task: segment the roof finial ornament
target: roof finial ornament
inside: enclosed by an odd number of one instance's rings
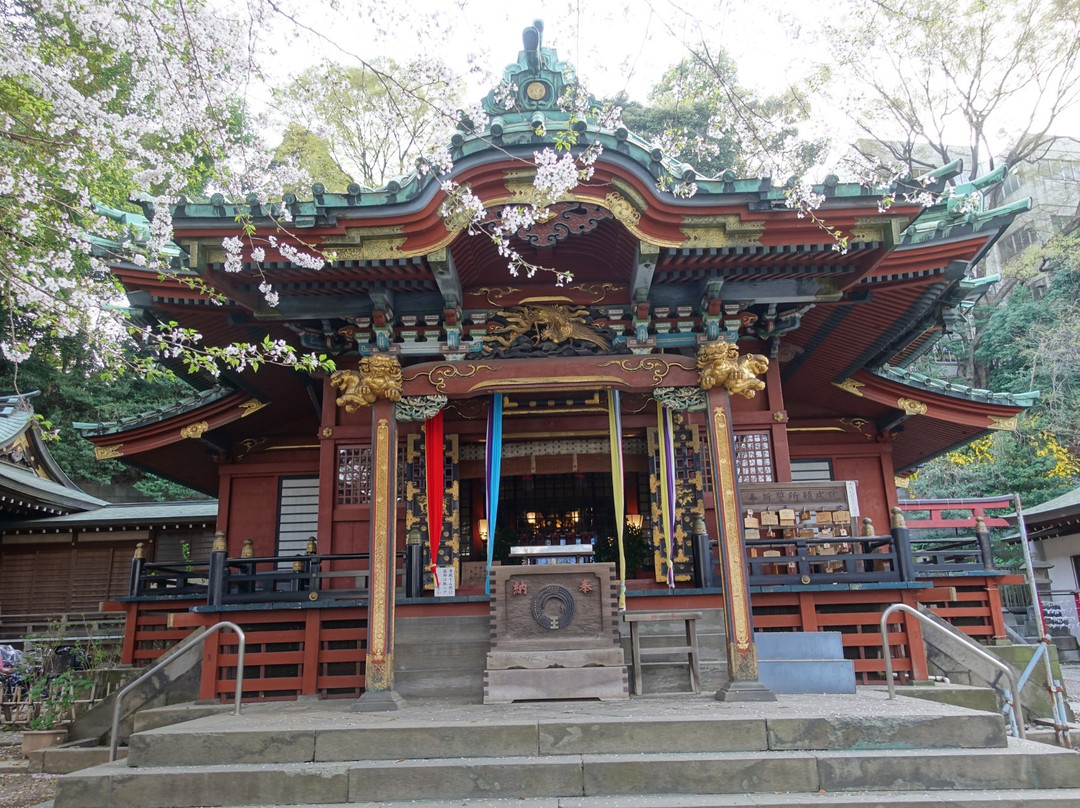
[[[542,39],[544,25],[542,20],[534,20],[533,24],[529,27],[524,29],[522,34],[523,42],[523,47],[527,64],[530,69],[535,71],[540,68]]]

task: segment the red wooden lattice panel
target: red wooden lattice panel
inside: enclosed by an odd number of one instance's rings
[[[171,614],[186,614],[190,606],[197,605],[203,601],[169,601],[167,602],[141,602],[133,605],[133,609],[128,613],[125,643],[125,663],[143,666],[150,665],[186,638],[195,627],[184,625],[169,626]]]
[[[325,698],[340,697],[358,697],[363,691],[367,632],[365,607],[277,611],[220,613],[206,624],[226,619],[241,626],[246,636],[244,667],[243,698],[245,702],[295,699],[301,695],[318,695]],[[209,642],[204,661],[203,696],[227,701],[235,696],[239,643],[233,632],[222,632]]]

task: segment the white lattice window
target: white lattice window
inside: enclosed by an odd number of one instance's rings
[[[308,539],[317,535],[319,486],[317,477],[299,477],[295,478],[284,478],[280,480],[277,546],[276,556],[292,556],[306,554]]]
[[[370,504],[372,497],[372,451],[370,446],[343,446],[338,448],[336,485],[338,505],[347,505]]]
[[[735,462],[737,477],[740,482],[766,483],[775,481],[770,432],[742,432],[734,434]]]

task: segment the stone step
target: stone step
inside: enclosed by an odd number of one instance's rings
[[[572,719],[422,720],[414,718],[354,717],[351,724],[336,727],[314,717],[294,719],[268,728],[245,716],[223,714],[134,734],[129,741],[129,760],[132,767],[213,764],[224,760],[247,764],[261,764],[445,757],[450,749],[472,757],[527,756],[599,753],[610,754],[867,749],[940,748],[1004,748],[1007,737],[1000,715],[952,709],[944,713],[924,712],[867,717],[774,715],[754,717],[679,714],[668,718],[661,716],[626,717],[586,714]]]
[[[980,790],[961,790],[927,793],[893,792],[836,792],[827,794],[709,795],[647,795],[639,797],[598,797],[470,800],[467,808],[936,808],[941,805],[950,808],[1074,808],[1080,804],[1080,789],[1048,789],[1039,791],[1023,790],[986,791]],[[353,803],[353,808],[462,808],[461,800],[439,800]],[[284,808],[281,804],[230,806],[224,808]],[[289,808],[328,808],[327,804],[309,804]]]
[[[396,622],[395,637],[395,690],[406,699],[438,698],[447,701],[477,702],[482,699],[483,689],[482,679],[486,656],[490,648],[491,634],[490,618],[487,614],[480,616],[446,618],[414,617]]]
[[[1011,741],[1007,749],[927,750],[858,751],[552,755],[537,757],[470,757],[325,763],[242,764],[133,768],[114,762],[66,776],[58,782],[55,808],[143,808],[238,805],[272,802],[283,805],[442,799],[469,800],[496,797],[514,799],[517,806],[521,798],[667,795],[800,793],[804,804],[815,804],[818,793],[875,791],[932,792],[972,789],[1003,790],[1080,789],[1080,763],[1075,753],[1029,742]],[[658,806],[657,797],[644,804]]]

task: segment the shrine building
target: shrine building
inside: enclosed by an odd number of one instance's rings
[[[277,228],[282,212],[250,200],[265,277],[281,300],[268,306],[256,265],[226,273],[223,239],[235,235],[238,210],[219,195],[174,206],[178,282],[110,253],[109,261],[140,323],[195,328],[209,346],[267,338],[330,357],[338,369],[325,375],[272,366],[188,377],[197,392],[166,410],[83,428],[100,458],[119,458],[218,498],[217,542],[209,557],[164,564],[145,551],[134,562],[131,592],[112,606],[127,613],[124,659],[144,663],[196,627],[230,619],[249,631],[245,698],[448,692],[481,693],[484,667],[444,676],[455,642],[486,635],[494,581],[524,561],[573,575],[572,562],[615,562],[611,598],[626,612],[707,611],[720,621],[721,698],[768,698],[758,680],[757,637],[763,632],[838,631],[860,682],[880,681],[884,669],[876,620],[890,603],[928,604],[980,640],[1005,635],[989,542],[940,553],[909,541],[897,503],[896,476],[992,430],[1009,429],[1034,398],[948,384],[908,370],[986,287],[971,271],[1025,205],[989,209],[978,201],[1006,172],[952,187],[959,163],[881,191],[828,178],[813,190],[825,198],[812,218],[788,206],[788,187],[769,178],[703,177],[624,128],[608,129],[560,110],[567,67],[532,28],[504,79],[517,90],[510,110],[491,92],[482,102],[489,119],[477,132],[466,121],[448,146],[455,165],[447,178],[419,171],[374,190],[353,184],[340,194],[315,184],[308,199],[286,194],[288,230]],[[528,200],[536,170],[533,155],[572,129],[577,151],[600,143],[594,174],[550,207],[550,217],[510,239],[526,262],[573,276],[560,286],[548,271],[513,276],[493,240],[443,213],[446,178],[477,196],[489,217]],[[919,626],[903,614],[894,617],[894,669],[909,682],[928,678]],[[203,697],[228,695],[236,675],[236,641],[220,632],[204,656]],[[323,250],[331,258],[321,270],[297,266],[280,245]],[[926,189],[941,197],[931,208],[905,201],[904,193]],[[662,189],[696,182],[697,194],[684,198]],[[203,283],[225,299],[217,306],[193,288]],[[423,626],[429,641],[405,643],[411,626]]]

